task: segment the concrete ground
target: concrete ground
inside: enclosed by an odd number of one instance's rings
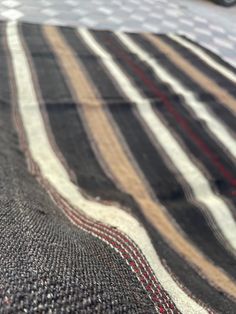
[[[236,6],[232,8],[225,8],[218,6],[210,0],[0,0],[0,19],[17,20],[40,23],[45,23],[78,26],[100,29],[118,30],[135,32],[136,31],[143,31],[167,33],[179,33],[184,34],[195,40],[218,54],[227,61],[236,66]]]

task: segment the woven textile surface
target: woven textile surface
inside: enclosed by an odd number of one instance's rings
[[[219,313],[236,313],[236,166],[235,116],[236,108],[236,70],[221,59],[187,38],[179,35],[133,34],[62,27],[1,22],[0,27],[0,298],[0,313]]]

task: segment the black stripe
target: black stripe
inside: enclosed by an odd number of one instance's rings
[[[136,212],[152,237],[155,246],[159,255],[167,261],[167,263],[175,273],[188,288],[193,291],[195,295],[206,302],[209,302],[213,308],[212,297],[208,300],[207,292],[211,295],[215,293],[218,295],[218,292],[215,292],[211,287],[209,291],[209,285],[200,278],[193,270],[190,266],[189,266],[171,250],[168,247],[163,241],[158,233],[146,220],[141,214],[138,209]],[[115,87],[110,79],[106,74],[103,67],[101,65],[99,59],[92,55],[90,51],[86,47],[77,37],[74,30],[67,28],[60,29],[61,30],[65,38],[80,58],[88,72],[87,74],[91,77],[99,90],[107,98],[104,100],[110,100],[114,97],[117,101],[117,96],[122,103],[124,100]],[[111,107],[116,111],[120,106],[118,101],[114,103],[110,101],[110,106],[108,107],[111,113],[112,113]],[[130,105],[124,102],[125,108],[125,113],[131,113]],[[135,118],[135,116],[131,114],[132,122]],[[139,138],[139,134],[137,134],[133,137]],[[193,275],[194,281],[189,280]],[[133,129],[129,125],[128,130]],[[202,293],[205,288],[206,294]],[[223,260],[226,256],[222,256]],[[186,276],[186,271],[189,274]]]
[[[204,124],[200,121],[192,118],[191,114],[188,112],[183,104],[181,97],[175,95],[169,86],[157,79],[151,68],[140,61],[136,56],[132,55],[132,61],[135,67],[138,67],[148,78],[153,86],[158,89],[171,104],[172,107],[180,119],[184,119],[183,125],[188,124],[187,131],[178,122],[170,110],[168,110],[161,100],[153,101],[153,105],[168,123],[168,127],[176,132],[184,142],[186,146],[195,157],[197,159],[204,165],[211,175],[211,184],[213,188],[217,187],[221,194],[236,204],[236,197],[235,193],[236,187],[236,170],[232,161],[224,152],[207,132],[205,132]],[[103,40],[105,46],[112,51],[118,62],[136,85],[146,97],[153,99],[157,97],[142,79],[133,70],[126,61],[125,57],[129,57],[129,51],[112,35],[106,35],[104,36],[99,33],[99,39]],[[167,58],[163,55],[160,57],[157,50],[155,50],[155,55],[161,62],[162,66],[169,62]],[[201,152],[201,146],[204,145],[206,150],[210,152],[211,158],[205,153]],[[223,171],[228,172],[229,179],[222,174]],[[219,171],[218,162],[225,168]],[[190,132],[194,134],[190,136]],[[198,144],[200,140],[202,144]],[[139,35],[133,35],[137,37]]]
[[[4,23],[0,21],[0,77],[1,81],[0,88],[0,99],[1,111],[8,116],[11,113],[10,108],[10,104],[12,100],[10,89],[9,80],[10,82],[10,77],[8,67],[8,60],[5,49],[6,44],[5,23]]]
[[[193,53],[190,49],[186,48],[179,43],[167,36],[161,36],[161,38],[164,42],[170,46],[177,52],[186,60],[191,64],[197,69],[204,74],[222,88],[227,91],[233,96],[231,97],[235,97],[235,83],[216,70],[210,66],[199,57]]]

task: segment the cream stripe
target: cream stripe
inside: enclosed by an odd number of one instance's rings
[[[236,158],[236,142],[235,140],[227,129],[217,118],[214,114],[207,109],[207,105],[202,102],[198,101],[193,92],[186,88],[176,79],[159,63],[154,59],[143,49],[134,42],[130,37],[125,34],[120,33],[116,33],[117,37],[126,45],[128,49],[138,55],[140,59],[146,62],[153,70],[156,76],[163,81],[171,85],[171,86],[175,92],[183,96],[185,100],[185,104],[192,109],[197,117],[205,122],[211,134],[213,134],[234,158]]]
[[[182,149],[173,136],[154,112],[149,101],[143,98],[142,94],[137,90],[128,78],[117,65],[110,55],[93,37],[87,30],[79,30],[80,34],[87,44],[100,58],[122,90],[132,102],[136,103],[138,111],[143,119],[154,135],[156,139],[165,151],[172,162],[190,186],[197,202],[206,206],[208,214],[210,214],[221,231],[229,245],[235,250],[236,248],[236,225],[233,217],[229,209],[222,199],[213,192],[207,180],[201,172],[192,162],[190,158]]]
[[[216,70],[224,76],[230,80],[236,83],[236,74],[228,69],[224,66],[219,63],[209,56],[204,50],[197,46],[191,43],[183,38],[176,35],[174,35],[170,34],[169,37],[180,44],[181,45],[190,50],[204,61],[210,66]]]
[[[126,155],[120,142],[112,127],[110,121],[105,112],[97,90],[87,78],[82,66],[79,62],[78,58],[75,58],[76,53],[65,41],[60,33],[54,27],[45,27],[44,32],[47,39],[58,59],[69,83],[76,102],[80,103],[83,109],[84,117],[96,144],[104,160],[109,167],[114,178],[119,182],[123,189],[133,196],[140,206],[146,216],[155,227],[171,242],[172,246],[194,264],[201,268],[201,271],[213,281],[217,277],[218,285],[223,279],[222,285],[225,290],[225,285],[229,285],[228,278],[210,263],[190,244],[185,240],[169,221],[167,216],[163,213],[159,205],[152,200],[146,189]],[[95,106],[96,110],[91,110],[87,105],[83,103],[82,99],[90,99]],[[231,287],[235,288],[234,283],[227,291],[231,291]]]
[[[13,65],[18,93],[18,100],[20,113],[24,126],[32,156],[34,160],[38,165],[43,175],[58,192],[63,197],[76,208],[80,208],[87,215],[97,220],[117,228],[129,236],[138,245],[150,264],[155,274],[163,286],[168,292],[180,310],[184,313],[207,313],[207,311],[200,306],[189,297],[181,290],[162,265],[145,230],[136,219],[114,206],[107,206],[87,200],[81,194],[75,185],[71,182],[68,174],[52,149],[49,142],[35,92],[29,66],[18,32],[17,27],[15,23],[8,23],[7,28],[7,38]],[[31,111],[29,115],[29,107]]]
[[[235,113],[236,111],[236,98],[230,94],[230,93],[220,86],[213,80],[205,75],[204,73],[200,71],[168,45],[162,40],[151,34],[145,34],[143,36],[148,39],[151,43],[163,52],[168,55],[168,58],[180,68],[184,72],[189,76],[200,86],[206,91],[211,94],[215,96],[220,102],[230,109]]]

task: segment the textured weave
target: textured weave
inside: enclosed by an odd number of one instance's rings
[[[173,35],[132,34],[14,23],[0,23],[0,191],[0,312],[5,313],[207,313],[236,313],[236,230],[235,215],[236,193],[236,145],[235,136],[236,88],[236,71],[222,60],[185,37]]]

